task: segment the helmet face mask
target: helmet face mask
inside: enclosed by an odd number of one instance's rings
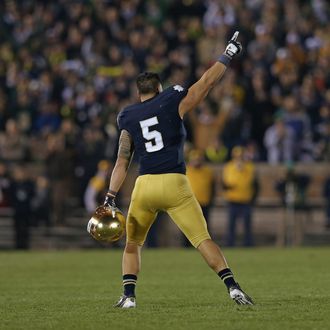
[[[114,242],[118,240],[124,236],[126,220],[122,212],[118,208],[114,209],[114,210],[103,205],[97,208],[89,221],[87,226],[87,230],[94,239],[100,242],[109,243]]]

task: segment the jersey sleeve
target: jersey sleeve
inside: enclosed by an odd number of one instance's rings
[[[169,88],[171,88],[171,97],[173,97],[177,103],[178,104],[180,103],[183,98],[187,95],[188,91],[189,90],[185,88],[180,85],[175,85]]]

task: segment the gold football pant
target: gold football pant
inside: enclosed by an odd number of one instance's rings
[[[127,231],[127,242],[130,243],[134,242],[142,246],[146,238],[148,232],[155,219],[158,212],[161,211],[167,212],[172,219],[188,239],[194,247],[198,247],[200,243],[207,239],[211,239],[207,229],[207,225],[202,213],[201,208],[192,191],[187,177],[183,174],[169,173],[170,174],[143,175],[138,177],[135,184],[128,213],[126,229]]]

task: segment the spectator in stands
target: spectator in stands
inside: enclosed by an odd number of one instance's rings
[[[47,146],[47,142],[48,138],[51,133],[47,131],[43,131],[45,132],[40,132],[40,134],[32,135],[29,140],[29,151],[30,161],[36,163],[38,163],[44,166],[46,165],[45,163],[48,153]]]
[[[211,141],[217,140],[223,129],[233,105],[231,100],[227,98],[226,100],[222,100],[220,108],[218,110],[215,103],[206,102],[206,101],[201,104],[197,112],[193,111],[189,113],[193,131],[193,138],[195,147],[201,150],[206,150],[209,145]]]
[[[228,204],[228,246],[236,246],[236,226],[238,218],[242,218],[244,225],[244,246],[253,246],[252,225],[252,208],[258,192],[258,184],[254,164],[250,161],[246,161],[244,154],[244,147],[237,146],[232,149],[232,160],[225,165],[223,171],[222,180],[224,192],[224,197]]]
[[[81,201],[83,201],[85,191],[87,186],[90,179],[94,175],[97,170],[97,166],[100,161],[104,159],[105,149],[105,141],[103,133],[99,128],[95,128],[88,126],[83,129],[82,134],[82,138],[78,141],[76,146],[77,152],[77,161],[76,174],[79,181],[79,189],[81,193]]]
[[[78,140],[79,129],[72,119],[66,118],[61,123],[61,125],[59,129],[59,133],[64,137],[65,148],[70,149],[71,149],[75,148]]]
[[[321,96],[319,92],[318,92],[314,83],[313,77],[311,74],[304,76],[301,87],[300,86],[298,97],[302,106],[306,111],[311,122],[312,128],[315,128],[319,120],[319,110],[321,107]]]
[[[286,126],[281,113],[277,113],[276,116],[275,123],[266,130],[264,141],[264,144],[267,149],[267,159],[270,164],[278,164],[284,162],[288,162],[293,161],[294,153],[294,148],[295,138],[293,129],[289,126]]]
[[[256,143],[252,140],[249,140],[245,146],[245,154],[246,160],[248,160],[254,162],[258,162],[262,159],[260,154],[259,149]]]
[[[326,216],[325,227],[329,229],[330,229],[330,177],[328,177],[324,185],[323,194],[323,195],[325,199],[326,212]]]
[[[6,128],[4,133],[0,134],[0,156],[2,160],[8,162],[6,163],[11,163],[23,161],[27,159],[28,152],[26,136],[23,135],[19,130],[17,123],[14,119],[11,119],[6,122]]]
[[[288,163],[287,170],[284,178],[277,182],[275,188],[280,194],[285,211],[282,222],[280,224],[279,234],[277,238],[277,245],[282,246],[288,244],[301,245],[303,238],[303,234],[304,228],[302,216],[295,213],[301,211],[305,214],[310,210],[306,200],[306,193],[310,182],[310,178],[308,175],[297,173],[292,163]]]
[[[50,188],[48,179],[44,176],[39,175],[35,180],[35,192],[31,201],[32,219],[33,217],[32,225],[37,227],[41,222],[48,227],[51,225],[50,212],[51,214],[51,203]]]
[[[56,225],[61,225],[65,224],[66,210],[68,199],[71,195],[72,191],[72,177],[74,166],[74,156],[71,149],[67,149],[65,146],[65,138],[63,134],[57,134],[50,134],[47,141],[47,150],[48,152],[46,160],[47,170],[47,175],[50,181],[52,200],[52,205],[53,223]]]
[[[249,81],[248,86],[247,94],[245,100],[245,107],[248,113],[251,124],[251,128],[250,139],[256,143],[258,148],[259,152],[264,152],[263,138],[267,128],[273,121],[274,106],[271,101],[267,84],[268,77],[265,69],[260,68],[256,68],[253,73],[251,81]],[[268,147],[265,145],[266,149]]]
[[[58,112],[57,104],[53,103],[45,103],[41,105],[40,106],[40,112],[37,116],[37,117],[35,121],[35,127],[34,127],[37,132],[56,132],[60,127],[61,122],[61,118]]]
[[[283,100],[283,104],[282,109],[283,113],[283,117],[285,124],[293,130],[294,134],[294,159],[302,161],[308,161],[312,160],[312,140],[311,142],[312,135],[310,121],[305,111],[298,102],[296,96],[292,95],[287,95]]]
[[[245,116],[243,105],[243,101],[245,93],[243,88],[238,84],[236,75],[233,71],[229,71],[222,82],[211,91],[210,96],[214,103],[219,105],[219,109],[222,120],[217,133],[220,135],[223,142],[226,147],[231,150],[235,145],[243,143],[248,136],[248,132],[246,124],[247,121],[244,120]]]
[[[305,207],[306,203],[306,191],[310,180],[308,176],[304,174],[298,174],[295,169],[292,163],[288,163],[287,168],[286,174],[284,179],[278,181],[276,185],[276,190],[281,193],[282,202],[285,205],[292,203],[292,207],[301,208]]]
[[[272,68],[272,75],[276,78],[276,82],[271,86],[271,100],[274,106],[278,108],[283,106],[284,98],[294,93],[298,93],[299,88],[298,83],[298,76],[297,69],[296,65],[292,61],[292,59],[288,56],[290,55],[289,51],[285,48],[279,48],[276,53],[276,59]]]
[[[7,99],[2,88],[1,89],[1,84],[0,86],[0,132],[1,132],[5,129],[6,115],[7,117],[6,108],[6,101]],[[1,66],[0,68],[1,70]]]
[[[7,170],[7,166],[2,162],[0,162],[0,207],[4,207],[8,206],[9,200],[9,195],[10,179]]]
[[[119,137],[117,125],[116,116],[114,113],[110,113],[108,116],[107,124],[104,128],[105,132],[105,143],[104,158],[109,160],[111,161],[115,161],[115,159],[117,151],[117,145],[118,137]]]
[[[31,218],[32,214],[31,207],[31,202],[34,195],[34,186],[32,182],[29,177],[28,171],[24,165],[16,165],[13,171],[12,178],[10,184],[10,205],[13,209],[13,214],[15,234],[15,247],[18,249],[29,249],[30,238],[29,227],[31,223]]]
[[[192,150],[189,154],[189,161],[187,165],[187,175],[192,189],[198,201],[201,206],[204,217],[207,222],[209,221],[209,214],[212,203],[214,198],[215,188],[215,179],[214,174],[212,168],[205,163],[205,159],[203,151],[199,150]]]
[[[320,109],[320,118],[319,122],[316,126],[316,142],[314,152],[315,159],[320,160],[326,161],[330,161],[330,104],[324,104]]]
[[[111,168],[111,164],[105,160],[103,160],[98,163],[98,168],[97,172],[94,177],[91,178],[89,182],[85,191],[84,198],[84,205],[88,213],[92,214],[99,205],[101,205],[104,199],[104,195],[107,190],[108,178],[109,173]]]

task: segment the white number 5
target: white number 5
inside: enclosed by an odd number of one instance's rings
[[[146,151],[149,152],[155,152],[161,150],[164,146],[162,136],[160,132],[156,130],[149,130],[150,127],[155,125],[158,124],[158,119],[156,116],[139,122],[142,130],[143,137],[150,142],[145,142]]]

